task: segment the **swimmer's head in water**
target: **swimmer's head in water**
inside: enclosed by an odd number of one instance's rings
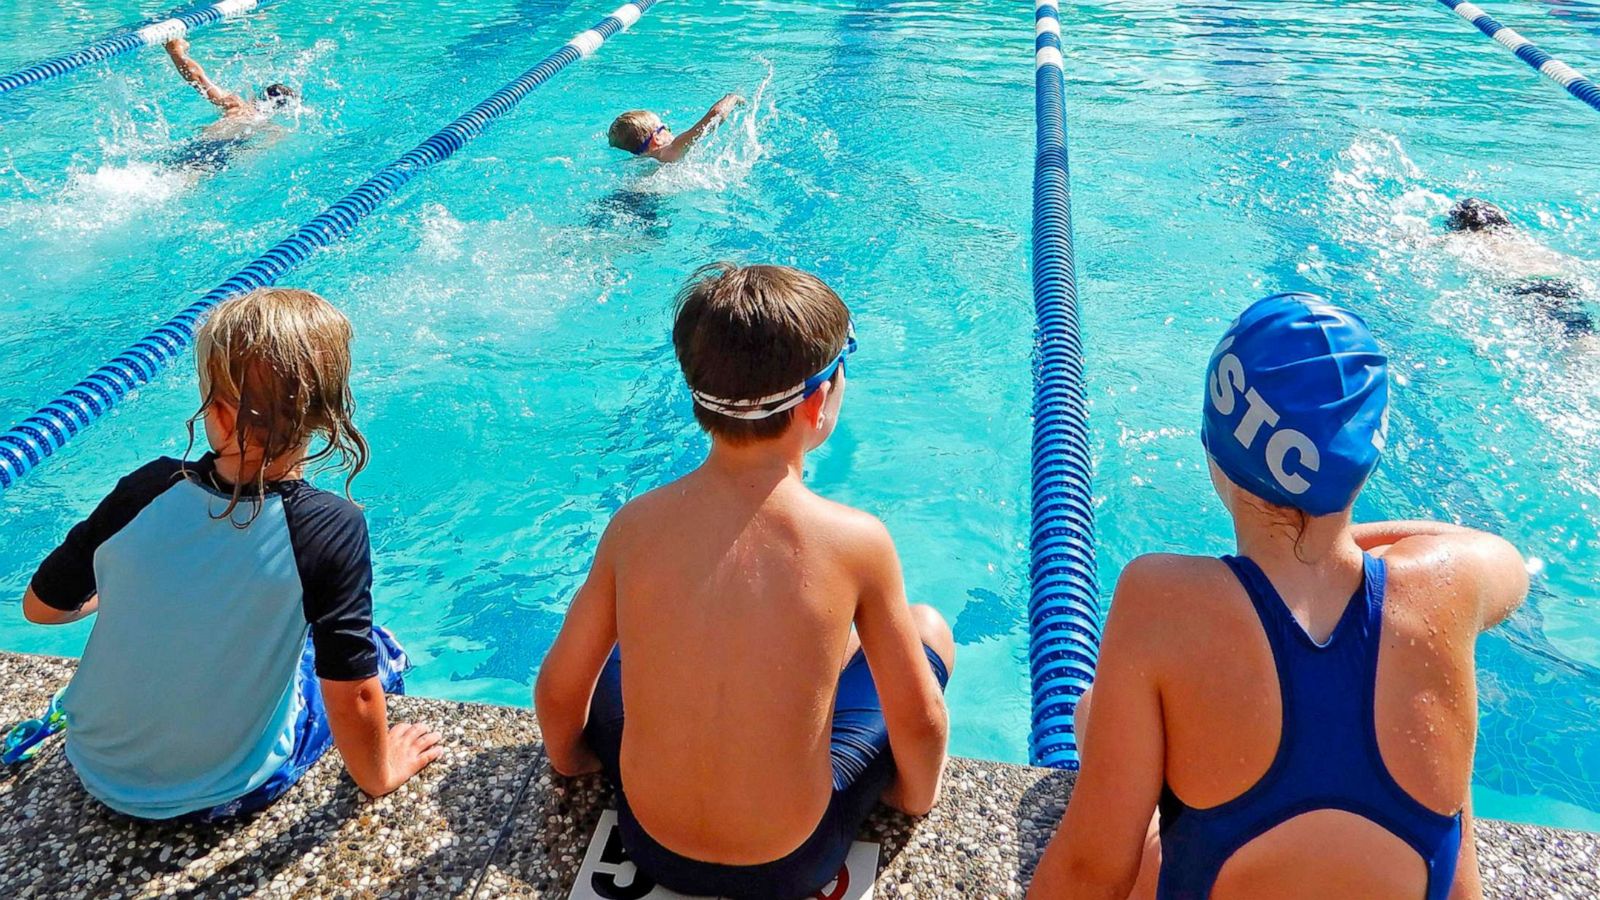
[[[266,86],[259,101],[259,105],[268,110],[279,110],[287,108],[299,100],[299,93],[293,88],[280,82]]]
[[[673,140],[673,134],[662,122],[657,114],[644,110],[632,110],[619,115],[608,129],[609,146],[627,151],[635,155],[643,155],[671,144]]]
[[[1491,203],[1477,198],[1467,198],[1455,203],[1448,215],[1448,222],[1450,230],[1459,232],[1464,231],[1485,231],[1510,225],[1509,217],[1503,210]]]
[[[1361,318],[1352,312],[1305,293],[1285,293],[1259,300],[1234,321],[1209,360],[1201,439],[1214,464],[1235,484],[1265,501],[1320,517],[1347,509],[1375,467],[1386,439],[1388,400],[1387,359]]]

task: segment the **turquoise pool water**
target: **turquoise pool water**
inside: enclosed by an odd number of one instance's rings
[[[322,292],[348,312],[358,329],[356,391],[375,462],[356,484],[373,526],[379,612],[421,663],[411,684],[427,695],[520,704],[609,513],[628,498],[692,467],[702,449],[666,343],[671,296],[686,273],[714,258],[787,262],[820,272],[856,310],[862,339],[841,431],[810,467],[818,490],[881,515],[899,541],[912,597],[939,606],[955,625],[962,667],[950,690],[957,753],[1022,762],[1028,725],[1025,618],[1031,311],[1027,266],[1032,140],[1032,20],[1025,3],[664,0],[636,28],[536,92],[513,114],[286,281]],[[1091,382],[1103,585],[1139,551],[1227,551],[1224,515],[1209,494],[1196,434],[1201,367],[1218,332],[1244,303],[1272,289],[1318,289],[1365,310],[1397,361],[1392,453],[1358,510],[1363,517],[1445,516],[1504,532],[1537,562],[1536,594],[1511,623],[1480,642],[1482,724],[1476,802],[1480,814],[1600,829],[1600,489],[1600,342],[1564,334],[1505,295],[1501,272],[1549,251],[1563,275],[1600,292],[1600,161],[1593,152],[1600,119],[1434,3],[1103,1],[1065,10],[1076,226]],[[336,6],[285,0],[249,21],[202,31],[193,50],[224,84],[297,83],[307,104],[283,137],[195,184],[157,162],[212,117],[153,51],[0,102],[0,413],[14,421],[229,274],[365,177],[607,12],[615,3],[385,0]],[[0,594],[19,594],[39,557],[126,471],[154,454],[183,452],[193,376],[172,371],[0,499]],[[604,145],[615,112],[643,105],[682,128],[727,89],[756,99],[689,163],[667,172],[623,160]],[[1,70],[158,9],[153,4],[22,2]],[[1521,0],[1483,5],[1576,67],[1600,71],[1597,6]],[[1502,203],[1526,229],[1527,245],[1489,251],[1438,236],[1449,199],[1470,191]],[[0,606],[0,648],[78,653],[87,628],[34,629]]]

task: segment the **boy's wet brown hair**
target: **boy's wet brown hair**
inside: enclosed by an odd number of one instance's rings
[[[650,136],[655,127],[651,124],[654,114],[645,110],[631,110],[618,116],[611,125],[608,134],[609,145],[637,155],[640,148]]]
[[[195,426],[215,403],[222,402],[237,409],[235,439],[239,447],[260,448],[264,462],[255,473],[240,473],[254,480],[253,498],[264,495],[269,465],[308,446],[316,436],[325,439],[325,445],[305,458],[305,464],[321,464],[346,473],[345,492],[369,461],[369,445],[353,423],[353,399],[350,387],[352,329],[347,318],[316,293],[296,289],[262,288],[224,302],[213,311],[196,334],[196,354],[203,402],[187,424],[192,448]],[[245,494],[243,484],[235,484],[228,508],[216,518],[229,518]],[[259,510],[259,505],[243,525],[249,524]]]
[[[771,265],[740,266],[721,261],[698,269],[679,293],[672,336],[676,355],[690,389],[724,399],[741,400],[767,396],[796,386],[827,367],[847,344],[851,313],[834,291],[813,275],[797,269]],[[746,420],[722,415],[695,404],[694,415],[701,428],[714,437],[740,444],[777,437],[786,430],[795,411],[791,409],[764,419]]]

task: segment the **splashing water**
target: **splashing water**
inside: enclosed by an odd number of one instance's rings
[[[659,166],[632,184],[632,189],[645,193],[667,195],[695,192],[721,193],[742,184],[768,151],[761,139],[761,133],[779,126],[781,117],[775,103],[766,94],[774,76],[774,66],[766,59],[758,59],[766,68],[766,75],[750,95],[747,104],[736,111],[682,160],[673,164]]]

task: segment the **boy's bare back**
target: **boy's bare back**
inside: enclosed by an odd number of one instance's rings
[[[873,516],[824,500],[802,484],[806,454],[825,443],[841,416],[847,385],[845,360],[857,346],[847,307],[823,282],[796,269],[716,265],[698,271],[681,294],[673,341],[702,427],[711,435],[711,451],[695,472],[626,505],[612,521],[536,680],[535,701],[551,766],[565,776],[600,770],[616,785],[623,845],[642,870],[664,886],[694,895],[804,896],[834,878],[861,823],[880,800],[919,816],[936,803],[946,757],[948,718],[941,694],[955,660],[951,630],[935,609],[908,604],[898,558],[886,529]]]
[[[887,533],[873,517],[817,497],[795,478],[752,478],[708,466],[632,502],[615,518],[600,558],[615,576],[618,641],[628,648],[622,683],[629,722],[620,763],[630,802],[639,820],[657,839],[685,854],[734,865],[762,862],[791,851],[810,834],[830,800],[831,780],[828,747],[835,683],[848,654],[858,602],[883,569],[896,567]]]

